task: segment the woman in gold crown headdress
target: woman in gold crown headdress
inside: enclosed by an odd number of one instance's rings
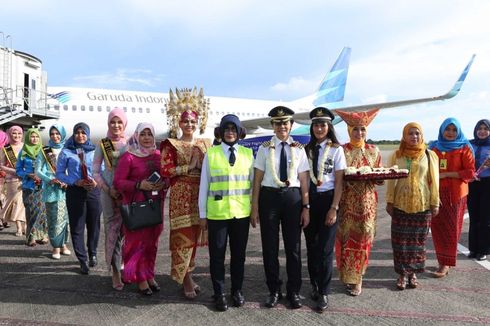
[[[372,181],[348,181],[344,183],[340,207],[340,221],[336,236],[336,256],[337,266],[340,276],[340,280],[348,286],[348,293],[353,296],[361,295],[362,288],[362,277],[367,268],[371,248],[375,233],[376,223],[377,200],[376,183]],[[381,166],[381,158],[379,150],[376,146],[365,143],[367,132],[367,127],[377,114],[379,109],[361,112],[344,112],[337,110],[336,112],[347,124],[350,141],[343,145],[347,166],[358,168],[365,166],[373,168]]]
[[[183,284],[185,298],[194,299],[200,289],[192,278],[192,272],[195,266],[195,258],[197,246],[206,244],[206,239],[201,233],[199,225],[198,196],[202,161],[207,150],[211,145],[209,140],[195,138],[194,134],[199,124],[201,133],[205,131],[208,101],[204,100],[202,89],[198,95],[195,87],[192,91],[185,89],[181,91],[176,90],[177,99],[170,90],[170,98],[166,105],[169,125],[169,138],[161,143],[161,175],[170,178],[171,182],[169,216],[170,214],[170,246],[172,261],[171,276],[178,284]],[[182,136],[177,137],[178,127]]]

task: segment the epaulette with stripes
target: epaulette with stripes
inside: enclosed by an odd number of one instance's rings
[[[269,141],[266,141],[261,144],[261,146],[266,147],[270,147],[271,143],[270,139]]]
[[[291,147],[296,147],[302,149],[304,148],[304,145],[297,141],[295,141],[291,143]]]

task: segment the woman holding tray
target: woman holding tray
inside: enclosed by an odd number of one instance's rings
[[[375,184],[382,184],[383,181],[367,181],[347,181],[343,183],[342,199],[340,203],[340,218],[338,230],[336,236],[336,258],[340,279],[347,287],[347,292],[354,297],[360,295],[362,290],[362,278],[367,268],[370,252],[376,229],[377,194]],[[343,145],[347,166],[358,168],[365,166],[372,168],[381,167],[382,163],[379,149],[375,146],[366,143],[367,128],[377,114],[379,109],[361,112],[349,112],[335,111],[346,122],[350,139],[349,143]]]
[[[403,134],[399,149],[392,154],[389,165],[397,165],[401,168],[409,169],[409,174],[407,178],[387,181],[386,200],[387,204],[386,210],[392,218],[391,231],[394,265],[395,270],[399,275],[396,285],[399,290],[405,290],[408,281],[409,288],[416,288],[418,284],[416,273],[424,272],[425,268],[426,252],[425,246],[432,216],[436,216],[439,211],[439,180],[438,157],[434,152],[427,150],[424,142],[422,128],[418,123],[412,122],[404,127]]]

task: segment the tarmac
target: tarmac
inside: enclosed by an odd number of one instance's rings
[[[25,246],[24,239],[15,237],[15,226],[0,232],[0,325],[210,325],[349,325],[490,325],[490,262],[477,262],[466,257],[468,219],[465,222],[460,242],[457,266],[451,269],[447,277],[438,279],[432,277],[432,272],[436,270],[437,263],[430,233],[427,245],[428,259],[426,263],[427,271],[419,276],[420,286],[416,289],[396,290],[396,274],[393,267],[390,233],[391,220],[385,211],[384,186],[378,188],[379,198],[377,231],[370,258],[369,266],[364,277],[362,294],[358,297],[349,296],[335,271],[330,297],[330,307],[322,315],[314,310],[315,304],[309,297],[310,289],[306,264],[306,252],[304,238],[302,244],[303,270],[303,308],[295,310],[289,309],[287,301],[283,300],[276,308],[268,309],[263,304],[268,294],[263,269],[259,228],[251,229],[247,251],[244,286],[243,290],[246,300],[245,306],[240,308],[231,307],[227,312],[215,312],[211,298],[212,292],[207,248],[199,248],[193,277],[203,290],[195,300],[189,301],[184,298],[182,288],[170,278],[170,256],[168,248],[168,218],[160,240],[157,260],[156,279],[163,290],[149,298],[141,296],[134,285],[126,285],[123,291],[114,291],[111,286],[111,278],[104,260],[104,239],[102,230],[98,249],[99,265],[91,270],[88,276],[79,274],[79,265],[74,255],[62,256],[61,260],[52,260],[50,245]],[[280,260],[282,277],[286,280],[284,253],[281,245]],[[226,285],[229,289],[229,274]]]

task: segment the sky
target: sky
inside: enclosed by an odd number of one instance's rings
[[[3,2],[0,14],[0,31],[11,36],[13,49],[34,55],[43,62],[43,70],[48,72],[48,86],[84,87],[157,92],[168,92],[169,88],[202,86],[206,95],[290,101],[313,94],[345,45],[352,48],[351,61],[344,101],[345,106],[441,95],[450,89],[474,53],[476,58],[460,94],[451,100],[381,111],[368,129],[368,139],[400,139],[404,124],[413,121],[421,122],[426,140],[437,138],[438,129],[444,119],[451,116],[459,119],[468,138],[473,138],[473,127],[479,119],[490,118],[490,0],[413,0],[409,1],[353,0],[334,1],[326,0],[239,0],[179,0],[108,0],[102,1],[24,0]],[[335,126],[341,139],[347,140],[345,123]]]

